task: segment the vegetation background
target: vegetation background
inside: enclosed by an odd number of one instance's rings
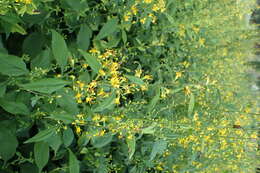
[[[255,44],[258,34],[257,25],[248,26],[245,19],[257,6],[254,0],[240,1],[234,0],[80,0],[0,0],[0,150],[0,171],[4,173],[77,173],[81,172],[92,173],[215,173],[253,173],[258,165],[257,134],[259,118],[259,109],[254,93],[249,89],[253,82],[248,76],[248,56]]]

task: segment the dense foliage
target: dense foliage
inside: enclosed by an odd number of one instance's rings
[[[237,173],[254,172],[256,164],[257,136],[257,104],[249,89],[250,82],[246,74],[248,53],[253,44],[251,40],[257,33],[253,27],[249,28],[244,19],[246,14],[249,14],[254,6],[254,1],[219,0],[66,0],[0,0],[0,142],[0,170],[5,173],[17,172],[22,173],[46,172],[51,173],[77,173],[81,172],[98,173],[143,173],[147,172],[184,173],[192,172],[207,173]]]

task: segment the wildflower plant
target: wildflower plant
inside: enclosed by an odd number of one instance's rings
[[[256,132],[259,112],[255,98],[249,89],[250,81],[246,76],[247,68],[248,49],[253,47],[252,40],[257,34],[256,28],[248,28],[244,21],[244,15],[250,13],[254,6],[254,1],[219,0],[215,1],[203,0],[199,1],[187,0],[104,0],[100,1],[90,0],[73,1],[67,0],[34,0],[0,1],[0,110],[1,114],[0,125],[0,170],[7,172],[40,172],[61,173],[65,172],[76,173],[82,172],[105,173],[143,173],[147,172],[180,173],[196,172],[200,173],[217,172],[254,172],[256,165],[257,136]]]

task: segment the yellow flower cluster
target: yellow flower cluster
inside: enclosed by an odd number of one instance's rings
[[[136,0],[135,4],[130,7],[130,10],[127,9],[127,10],[124,15],[123,18],[125,22],[130,22],[135,23],[138,21],[132,21],[134,18],[135,17],[138,19],[141,24],[145,24],[148,21],[150,21],[155,24],[157,19],[156,14],[165,12],[166,6],[165,0],[160,0],[156,1],[152,0],[144,0],[142,1]],[[146,15],[142,15],[143,8],[145,8],[147,11],[149,8],[150,12]]]
[[[15,2],[21,3],[30,4],[32,3],[32,0],[15,0]]]

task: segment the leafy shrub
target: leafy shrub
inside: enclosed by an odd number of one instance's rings
[[[104,0],[100,1],[92,0],[71,1],[67,0],[42,0],[34,1],[21,0],[17,1],[0,1],[1,7],[0,25],[1,30],[0,59],[0,104],[1,108],[0,135],[2,146],[0,150],[1,159],[0,164],[3,172],[41,172],[60,173],[95,172],[99,173],[112,172],[130,173],[163,172],[253,172],[255,164],[256,142],[256,133],[257,111],[255,99],[248,89],[249,81],[245,75],[248,49],[253,45],[247,42],[257,34],[254,29],[250,30],[244,23],[243,15],[250,12],[254,2],[238,2],[234,0],[201,1],[157,0]]]

